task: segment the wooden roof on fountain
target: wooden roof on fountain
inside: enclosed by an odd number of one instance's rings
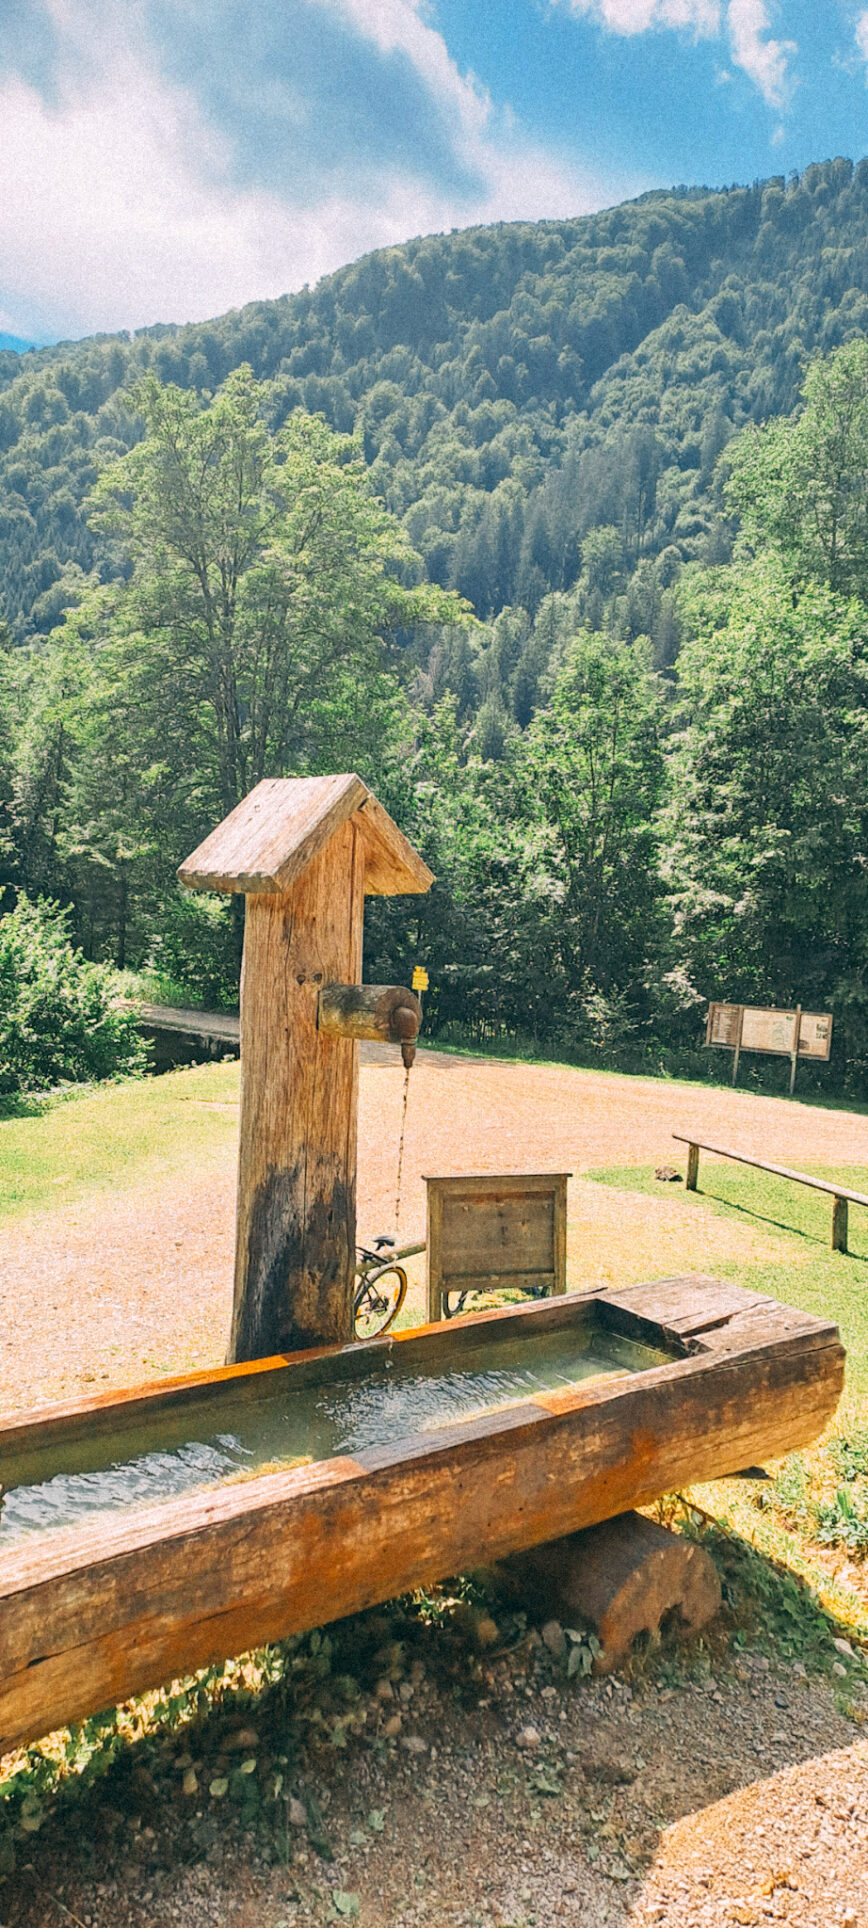
[[[366,855],[365,894],[403,894],[427,892],[434,875],[356,773],[316,777],[263,779],[180,866],[177,875],[188,888],[221,892],[280,893],[289,890],[341,825],[352,819],[363,839]]]

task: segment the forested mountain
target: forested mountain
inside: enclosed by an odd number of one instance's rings
[[[584,582],[583,614],[626,635],[650,634],[658,662],[669,662],[677,645],[671,588],[685,559],[725,560],[731,539],[712,482],[715,460],[736,428],[794,408],[807,358],[868,329],[868,164],[838,160],[742,189],[656,192],[604,213],[571,221],[505,225],[429,238],[373,254],[297,296],[254,304],[212,322],[99,338],[19,356],[0,352],[0,598],[15,639],[49,631],[84,573],[114,567],[108,548],[84,523],[80,507],[104,458],[125,451],[143,432],[122,391],[140,373],[212,393],[241,362],[275,383],[276,419],[299,407],[325,416],[332,428],[359,433],[376,489],[404,524],[433,581],[458,590],[484,619],[513,604],[534,616],[546,592]],[[511,692],[524,722],[532,690]]]
[[[242,904],[179,892],[175,865],[261,776],[358,768],[425,855],[438,880],[427,899],[371,903],[365,946],[370,979],[401,982],[418,960],[430,968],[426,1023],[482,1038],[529,1034],[554,1049],[696,1072],[705,999],[720,996],[835,1013],[832,1080],[856,1093],[868,1085],[868,167],[838,160],[746,189],[660,193],[583,220],[457,232],[374,254],[302,294],[198,324],[0,357],[0,909],[7,935],[0,1009],[41,1011],[71,937],[89,958],[158,973],[170,994],[231,1001],[237,993]]]

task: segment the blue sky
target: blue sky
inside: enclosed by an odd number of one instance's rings
[[[0,330],[27,338],[52,338],[216,315],[231,307],[298,288],[369,249],[427,232],[500,219],[557,217],[594,210],[650,188],[683,182],[721,185],[789,171],[828,156],[868,152],[868,0],[258,0],[0,0]]]

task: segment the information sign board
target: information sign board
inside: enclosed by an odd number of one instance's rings
[[[792,1056],[795,1047],[796,1027],[798,1022],[798,1056],[827,1061],[830,1057],[833,1020],[831,1014],[746,1006],[721,1002],[710,1002],[708,1012],[705,1043],[709,1046]]]
[[[742,1011],[742,1006],[734,1004],[712,1002],[709,1006],[706,1028],[706,1045],[734,1049],[738,1043]]]
[[[803,1012],[801,1016],[799,1038],[799,1055],[826,1061],[830,1059],[832,1030],[832,1018],[830,1014],[816,1014]]]
[[[740,1042],[742,1050],[777,1054],[791,1056],[796,1047],[797,1029],[800,1014],[794,1009],[788,1011],[745,1006],[743,1010]]]

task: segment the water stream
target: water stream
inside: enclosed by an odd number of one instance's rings
[[[472,1350],[462,1350],[460,1368],[439,1367],[422,1374],[401,1363],[401,1347],[359,1375],[291,1386],[292,1368],[275,1391],[239,1400],[228,1385],[183,1410],[164,1409],[133,1425],[28,1452],[26,1459],[0,1458],[0,1481],[5,1489],[0,1513],[0,1552],[52,1530],[274,1470],[399,1443],[550,1390],[632,1372],[666,1362],[670,1355],[589,1326],[481,1343]]]

